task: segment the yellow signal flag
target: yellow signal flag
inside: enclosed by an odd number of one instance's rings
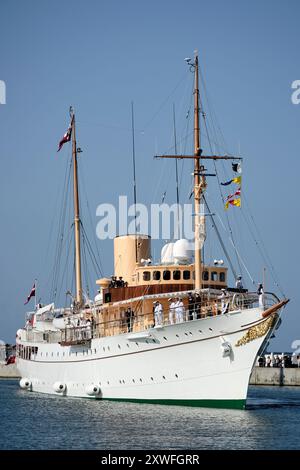
[[[240,198],[236,198],[238,199],[233,200],[232,204],[237,207],[241,207],[241,200]]]
[[[241,184],[242,176],[239,176],[233,179],[232,178],[232,182],[240,185]]]
[[[241,198],[236,198],[238,199],[233,199],[226,202],[224,208],[225,206],[225,210],[228,210],[230,204],[231,205],[238,207],[241,207]]]

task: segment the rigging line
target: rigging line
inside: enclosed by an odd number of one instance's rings
[[[212,102],[209,98],[209,95],[204,77],[204,76],[200,67],[199,69],[200,75],[200,77],[202,84],[208,107],[209,112],[211,116],[212,122],[212,124],[214,128],[215,129],[214,120],[220,134],[220,136],[223,141],[223,145],[225,152],[229,155],[228,151],[228,146],[221,128],[218,122],[217,116],[215,112],[213,107]],[[217,132],[215,130],[215,135],[217,136]]]
[[[65,264],[62,274],[61,278],[61,282],[59,284],[60,286],[57,291],[57,285],[56,287],[57,295],[58,299],[60,297],[63,283],[63,279],[65,279],[65,276],[67,268],[69,261],[70,250],[72,242],[72,231],[71,229],[68,235],[69,240],[68,241],[68,248],[67,248]]]
[[[232,273],[235,278],[237,277],[237,274],[235,270],[228,252],[223,241],[219,230],[216,224],[214,215],[210,215],[211,220],[212,222],[212,226],[216,233],[220,244],[222,249],[223,249],[225,256],[228,262],[231,269]],[[209,214],[213,214],[211,212],[205,196],[203,194],[203,197],[207,210]]]
[[[252,277],[243,259],[240,254],[236,248],[230,235],[228,237],[234,249],[242,264],[251,281],[253,285],[255,285],[255,281]],[[226,234],[227,232],[226,228],[219,214],[217,213],[216,213],[219,220],[225,232]]]
[[[93,224],[92,219],[91,211],[87,194],[87,191],[85,182],[85,178],[84,165],[79,163],[80,165],[80,182],[83,189],[86,202],[88,216],[91,232],[93,235],[93,239],[94,247],[96,251],[100,268],[99,272],[100,272],[103,277],[103,266],[102,266],[100,250],[98,246],[99,244],[96,238]],[[84,214],[83,210],[81,213]]]
[[[228,145],[226,141],[223,133],[218,121],[218,119],[213,106],[209,98],[209,94],[207,88],[204,77],[200,70],[201,75],[201,79],[204,91],[204,97],[205,97],[211,119],[211,124],[213,131],[216,140],[215,145],[219,152],[223,148],[226,154],[231,155],[228,149]],[[237,213],[233,212],[234,227],[238,227]],[[228,175],[225,165],[223,161],[221,161],[222,166],[224,174]],[[218,134],[216,128],[218,129],[219,134],[222,141],[222,145],[218,141]],[[231,227],[228,216],[227,221],[230,227]],[[209,131],[210,124],[206,121]],[[216,168],[216,162],[214,162],[215,170]],[[218,178],[219,180],[218,172],[216,171]],[[236,241],[233,239],[234,243]],[[219,187],[221,189],[220,184]],[[232,233],[233,235],[233,230]]]
[[[191,124],[191,112],[190,112],[193,105],[193,97],[194,83],[192,83],[192,90],[190,94],[190,103],[187,114],[186,119],[186,126],[185,133],[186,133],[185,137],[181,140],[185,142],[184,143],[183,154],[186,154],[188,137],[192,134],[193,134],[193,130],[189,132],[189,128]],[[182,184],[183,176],[185,160],[183,158],[182,162],[180,178],[180,187]],[[194,183],[192,175],[191,178],[191,185],[190,190],[187,196],[187,202],[190,198],[191,191],[194,186]]]
[[[280,282],[279,277],[276,272],[270,256],[269,255],[259,229],[257,225],[250,209],[250,204],[249,206],[248,200],[243,191],[243,199],[245,200],[248,212],[251,219],[256,230],[261,243],[266,255],[267,259],[269,262],[269,266],[273,272],[274,276],[276,277],[278,286],[281,292],[281,294],[285,296]]]
[[[82,236],[83,242],[83,262],[84,278],[86,290],[86,295],[88,298],[89,301],[90,291],[89,286],[93,284],[92,283],[89,274],[86,250],[87,252],[86,243],[86,238],[83,232],[83,238]]]
[[[63,197],[62,196],[63,201],[60,213],[57,238],[55,250],[55,256],[53,270],[53,274],[51,291],[51,295],[50,302],[52,297],[57,297],[53,294],[57,291],[57,279],[60,265],[62,248],[64,237],[65,221],[68,198],[69,189],[71,174],[72,162],[71,158],[67,163],[64,182]]]
[[[143,128],[144,131],[153,121],[159,113],[169,100],[170,98],[175,92],[179,86],[183,81],[186,77],[187,75],[186,70],[184,74],[181,78],[177,84],[171,92],[167,97],[161,104],[158,109],[151,118],[145,125]]]
[[[233,243],[233,245],[235,249],[236,257],[241,276],[242,274],[242,270],[241,265],[235,244],[233,236],[233,233],[230,224],[228,215],[226,212],[226,217],[228,228],[230,232]],[[217,166],[215,160],[213,160],[214,167],[216,174],[218,185],[219,190],[223,204],[224,206],[225,202],[221,188],[220,180],[219,175],[217,170]],[[212,147],[208,132],[205,115],[204,112],[203,113],[203,119],[205,126],[206,132],[207,132],[210,149],[211,153],[212,151]],[[201,102],[201,106],[202,108],[202,104]],[[202,110],[203,111],[203,107]]]
[[[278,281],[279,281],[275,273],[274,269],[268,260],[256,239],[255,235],[252,230],[251,226],[249,222],[245,216],[245,214],[243,214],[245,220],[251,234],[253,238],[255,244],[261,255],[263,260],[270,269],[271,274],[274,284],[276,285],[280,292],[285,298],[285,294]]]
[[[87,235],[87,233],[82,223],[81,222],[82,231],[85,236],[85,237],[87,248],[89,252],[91,260],[95,270],[95,273],[98,277],[99,273],[103,278],[103,273],[97,261],[97,259],[92,249],[92,248],[91,244]]]

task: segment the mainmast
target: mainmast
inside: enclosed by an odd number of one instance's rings
[[[195,289],[201,289],[201,279],[202,275],[201,262],[201,251],[205,237],[205,216],[202,205],[202,194],[206,187],[206,176],[214,176],[216,175],[205,174],[205,169],[201,164],[201,160],[241,160],[243,158],[231,156],[203,155],[200,146],[200,123],[199,90],[199,77],[198,54],[196,51],[194,62],[189,58],[187,58],[185,60],[194,74],[194,155],[158,155],[154,158],[187,159],[194,159],[194,207],[195,211],[194,218],[194,224],[195,246],[194,250],[195,270]]]
[[[79,202],[78,179],[77,150],[76,140],[75,121],[75,114],[71,108],[71,117],[72,139],[72,148],[73,170],[73,181],[74,203],[74,221],[75,243],[75,263],[76,285],[76,301],[77,307],[81,307],[83,302],[82,289],[81,263],[80,228],[80,215]]]
[[[201,289],[201,256],[200,233],[200,207],[202,188],[202,184],[206,181],[200,182],[200,158],[201,154],[200,145],[200,136],[199,113],[199,83],[198,60],[198,56],[196,52],[194,64],[194,71],[195,75],[194,80],[194,156],[196,157],[194,160],[194,201],[195,215],[194,221],[195,243],[195,250],[194,254],[195,262],[195,289]]]

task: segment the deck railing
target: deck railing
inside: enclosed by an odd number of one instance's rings
[[[279,299],[273,294],[267,293],[261,298],[255,293],[231,293],[223,297],[217,296],[212,299],[201,299],[201,302],[185,304],[182,314],[176,316],[176,307],[170,315],[170,309],[163,309],[160,320],[155,322],[155,316],[153,311],[144,313],[138,311],[134,312],[134,316],[130,318],[119,318],[111,320],[96,322],[91,322],[78,326],[72,325],[72,319],[63,330],[41,332],[29,326],[26,330],[26,341],[33,342],[59,343],[65,345],[88,344],[91,339],[128,333],[135,333],[143,331],[156,326],[165,326],[174,323],[179,323],[192,321],[198,319],[204,319],[208,317],[216,317],[220,315],[228,315],[239,312],[241,310],[263,306],[264,310],[275,304]],[[69,316],[68,319],[73,318]]]

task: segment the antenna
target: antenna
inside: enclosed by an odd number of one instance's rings
[[[138,263],[138,256],[137,235],[137,231],[136,210],[137,199],[136,190],[136,173],[135,152],[135,139],[134,118],[134,104],[132,100],[131,104],[131,108],[132,128],[132,152],[133,172],[133,177],[134,197],[134,210],[135,230],[135,253],[136,263]]]

